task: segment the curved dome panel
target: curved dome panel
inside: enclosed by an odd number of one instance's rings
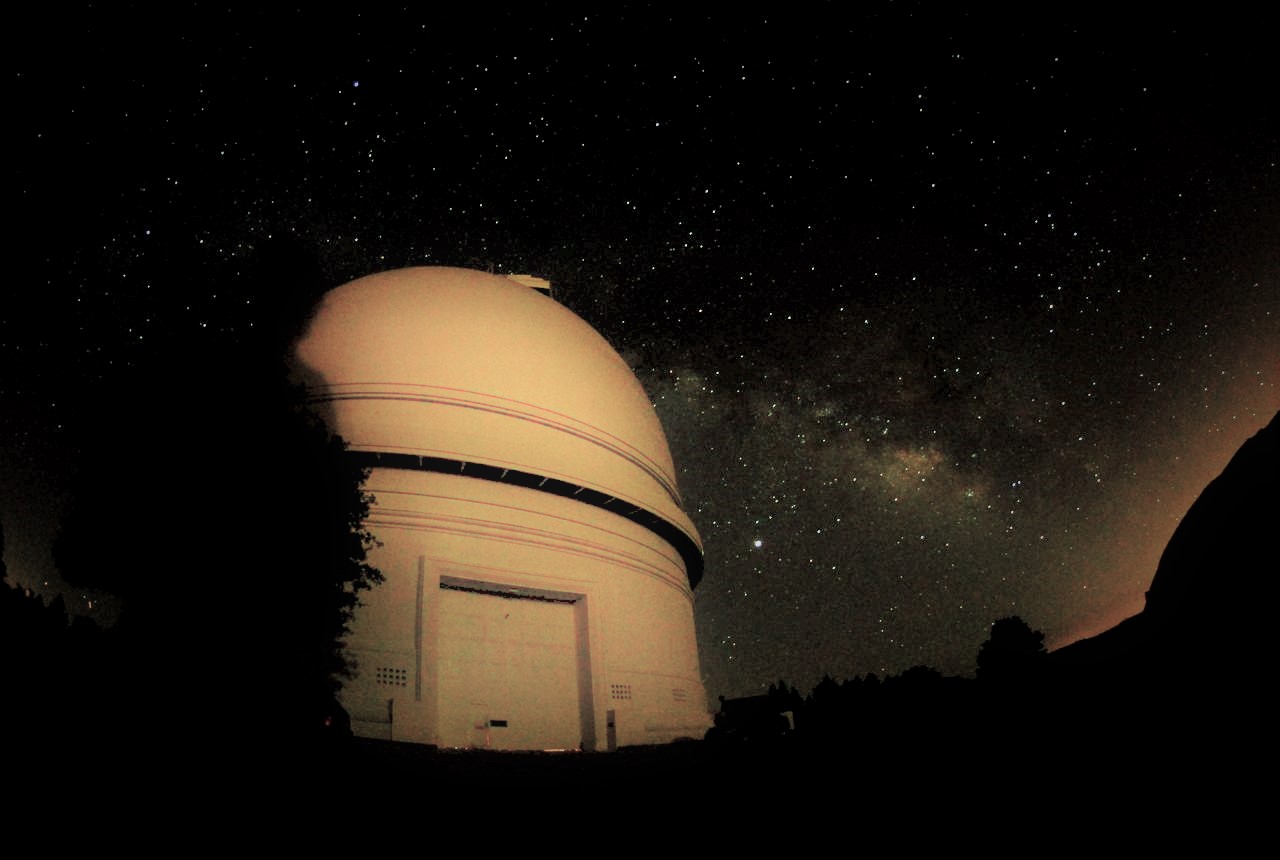
[[[618,354],[587,323],[549,297],[503,276],[457,268],[421,267],[386,272],[357,279],[326,294],[296,354],[314,375],[311,394],[332,408],[332,421],[354,450],[482,465],[494,472],[539,476],[561,486],[581,487],[612,504],[653,513],[697,543],[697,532],[681,508],[669,449],[647,394]]]

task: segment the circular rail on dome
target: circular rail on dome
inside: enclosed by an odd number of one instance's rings
[[[515,469],[506,469],[481,463],[466,462],[444,458],[372,451],[349,451],[349,455],[365,468],[387,468],[448,474],[512,485],[567,498],[609,511],[643,527],[669,543],[678,553],[684,563],[690,587],[695,588],[703,576],[704,561],[701,549],[695,541],[680,528],[652,512],[627,501],[589,488]]]

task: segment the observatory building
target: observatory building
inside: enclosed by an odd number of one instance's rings
[[[692,590],[702,574],[701,540],[682,507],[666,439],[647,395],[624,361],[592,327],[544,293],[546,282],[453,268],[423,267],[385,272],[356,280],[326,294],[297,350],[312,398],[370,473],[365,489],[374,497],[367,525],[381,544],[370,557],[386,581],[363,595],[346,647],[359,672],[343,686],[342,699],[358,735],[451,747],[603,750],[701,736],[710,723],[696,647]]]

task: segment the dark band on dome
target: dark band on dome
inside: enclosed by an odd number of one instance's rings
[[[453,388],[453,394],[446,396],[408,391],[389,392],[381,390],[362,390],[357,383],[314,387],[311,398],[315,402],[374,400],[380,401],[397,400],[471,409],[533,423],[574,437],[602,448],[638,468],[659,484],[677,506],[683,508],[683,503],[675,483],[651,458],[608,433],[585,423],[558,420],[532,412],[536,407],[516,401],[508,401],[527,407],[523,409],[482,402],[463,396],[476,393]]]
[[[649,530],[670,544],[680,555],[685,565],[690,587],[696,587],[702,576],[704,566],[702,552],[692,538],[679,528],[658,515],[631,503],[595,490],[564,481],[514,469],[506,469],[485,464],[435,457],[372,451],[349,451],[350,455],[362,466],[442,473],[513,485],[568,498],[609,511]]]

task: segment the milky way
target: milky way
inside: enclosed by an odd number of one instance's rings
[[[243,282],[261,246],[284,237],[306,250],[330,285],[398,265],[439,264],[533,272],[555,282],[558,298],[605,334],[645,382],[670,438],[685,501],[706,543],[706,575],[695,596],[708,693],[748,694],[782,677],[807,690],[823,675],[891,674],[921,663],[966,675],[993,619],[1017,613],[1059,645],[1137,612],[1165,540],[1199,490],[1276,410],[1280,335],[1280,135],[1269,47],[1258,37],[1167,20],[1127,33],[1102,20],[1001,21],[894,10],[762,16],[524,13],[430,17],[180,10],[164,21],[96,12],[30,24],[16,67],[12,161],[19,217],[11,245],[20,259],[0,326],[5,532],[14,579],[58,588],[40,547],[73,455],[69,433],[88,422],[79,393],[142,361],[155,339],[232,337],[254,322],[259,299]]]

